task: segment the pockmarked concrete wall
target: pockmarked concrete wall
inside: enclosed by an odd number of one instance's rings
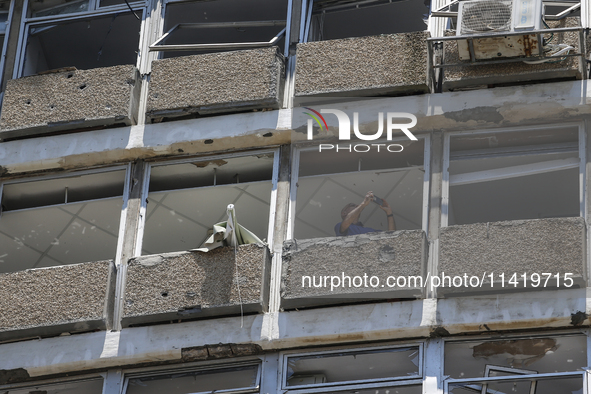
[[[253,244],[238,246],[236,257],[233,247],[218,248],[206,253],[202,252],[183,252],[137,257],[128,262],[124,307],[122,325],[126,326],[158,321],[190,319],[215,315],[236,314],[241,312],[241,304],[244,313],[262,312],[267,308],[270,268],[270,255],[267,246]]]
[[[524,284],[521,275],[527,273],[526,289],[535,290],[531,280],[531,274],[539,274],[542,279],[542,284],[537,286],[537,290],[556,287],[556,281],[553,277],[544,287],[545,277],[543,273],[559,274],[561,288],[565,288],[564,273],[572,273],[573,288],[585,286],[585,263],[586,231],[584,219],[579,217],[508,221],[451,226],[441,229],[439,246],[440,250],[438,267],[439,275],[452,276],[474,275],[480,278],[484,275],[484,284],[480,288],[451,287],[439,287],[438,294],[491,291],[495,292],[522,289]],[[515,272],[518,286],[507,283]],[[503,288],[499,275],[505,273],[505,282]],[[489,275],[493,272],[494,284],[492,289]]]
[[[498,84],[531,81],[543,81],[551,79],[579,79],[583,77],[580,72],[579,67],[580,57],[557,58],[549,62],[538,64],[529,64],[521,62],[517,62],[489,65],[474,65],[467,61],[465,66],[450,67],[444,69],[443,89],[446,90],[479,85]],[[585,49],[585,43],[579,45],[578,31],[555,33],[551,44],[567,44],[573,46],[577,52]],[[458,45],[468,45],[463,41],[446,41],[444,45],[444,64],[460,63]],[[547,21],[550,28],[580,27],[579,17],[571,17],[556,21]],[[447,31],[446,36],[455,35],[456,31]],[[537,51],[537,47],[533,50]]]
[[[0,139],[42,134],[71,129],[118,124],[130,125],[133,121],[135,108],[140,85],[136,68],[132,65],[117,66],[85,70],[73,70],[25,77],[8,81],[3,102],[0,120]]]
[[[425,32],[415,32],[301,43],[297,45],[295,96],[328,95],[371,95],[399,93],[404,94],[429,92],[427,66],[427,39],[430,33]]]
[[[93,262],[27,270],[10,273],[0,274],[0,336],[0,340],[23,339],[32,337],[57,335],[61,333],[86,331],[105,328],[107,316],[109,313],[108,298],[114,288],[115,280],[115,267],[112,261]]]
[[[183,116],[196,113],[202,114],[224,112],[260,108],[279,108],[282,99],[284,78],[284,58],[277,47],[177,57],[153,61],[152,67],[147,108],[147,116],[151,118]]]
[[[282,258],[283,257],[281,295],[281,305],[285,308],[337,304],[373,299],[412,298],[422,296],[421,284],[415,286],[409,282],[403,287],[389,287],[386,282],[388,277],[409,276],[424,276],[426,271],[427,245],[425,234],[422,230],[403,230],[395,232],[384,232],[345,237],[318,238],[302,240],[289,240],[284,243]],[[356,276],[362,277],[367,276],[367,285],[355,286],[352,279]],[[371,286],[370,279],[373,275],[381,279],[377,287]],[[337,279],[328,278],[325,287],[324,276],[338,277],[341,283],[331,288],[331,283],[337,284]],[[342,277],[351,277],[351,287],[348,279]]]

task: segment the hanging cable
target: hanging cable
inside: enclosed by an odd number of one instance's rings
[[[128,1],[129,0],[124,0],[132,14],[134,15],[137,20],[140,20],[140,18],[135,12],[132,8]]]

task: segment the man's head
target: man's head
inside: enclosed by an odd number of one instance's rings
[[[358,205],[353,203],[347,203],[349,204],[345,205],[341,212],[341,218],[344,220],[350,212],[354,210]]]

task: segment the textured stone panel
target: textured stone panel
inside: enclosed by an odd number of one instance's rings
[[[297,45],[295,88],[295,96],[326,95],[373,95],[399,93],[403,94],[428,92],[427,73],[427,39],[430,33],[426,32],[416,32],[302,43]]]
[[[0,274],[0,340],[59,334],[63,332],[82,331],[105,328],[106,324],[108,296],[112,291],[115,282],[114,265],[112,261],[95,262],[36,269]]]
[[[2,112],[0,118],[0,138],[4,139],[35,134],[49,133],[62,130],[108,125],[119,123],[131,124],[133,107],[136,103],[134,95],[139,93],[139,83],[137,79],[135,66],[130,65],[117,66],[85,70],[73,70],[25,77],[8,81],[2,106]]]
[[[284,59],[277,47],[187,56],[152,61],[152,67],[147,108],[147,116],[152,117],[169,117],[200,113],[230,112],[256,108],[279,108],[279,103],[282,98],[284,67]]]
[[[439,246],[440,250],[438,267],[440,275],[453,276],[474,275],[480,277],[485,273],[495,273],[495,290],[499,291],[501,287],[498,274],[505,273],[505,290],[515,289],[514,285],[508,286],[507,282],[513,274],[551,273],[556,274],[572,273],[576,285],[584,285],[585,237],[585,224],[582,217],[508,221],[451,226],[441,229]],[[458,288],[454,289],[446,288],[438,292],[442,294],[451,292],[474,291],[474,289]],[[475,290],[482,291],[492,290],[488,278],[482,288]]]
[[[536,64],[534,65],[518,62],[490,65],[472,65],[468,62],[463,66],[445,68],[443,86],[444,90],[479,85],[508,83],[556,79],[581,78],[579,70],[579,58],[569,57],[560,62]],[[577,52],[581,50],[578,41],[579,32],[558,33],[554,34],[553,44],[563,43],[573,46]],[[450,64],[460,62],[457,46],[459,41],[445,41],[444,63]],[[556,21],[547,21],[548,25],[552,28],[579,27],[581,22],[577,16]],[[455,31],[447,31],[445,36],[456,35]]]
[[[427,246],[424,232],[420,230],[374,233],[345,237],[335,237],[285,241],[283,249],[283,266],[281,294],[283,307],[289,308],[318,305],[336,304],[371,299],[384,299],[421,296],[422,292],[421,288],[394,288],[382,287],[389,276],[424,276],[426,266]],[[377,288],[363,286],[359,287],[340,287],[331,292],[330,281],[328,287],[302,287],[302,276],[338,276],[342,277],[343,272],[345,276],[377,276],[381,282]]]
[[[128,261],[123,326],[159,321],[187,319],[216,315],[240,313],[240,303],[246,313],[263,311],[267,305],[270,268],[270,258],[268,250],[265,246],[253,244],[239,246],[236,258],[232,247],[217,248],[209,252],[185,252],[137,257]],[[240,286],[239,294],[236,280]]]

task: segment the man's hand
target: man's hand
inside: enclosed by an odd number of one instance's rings
[[[383,205],[380,206],[380,207],[387,215],[391,215],[392,214],[392,210],[387,201],[383,200]]]
[[[363,201],[360,205],[364,206],[364,207],[368,205],[373,201],[374,197],[374,195],[372,191],[368,191],[365,196]]]

